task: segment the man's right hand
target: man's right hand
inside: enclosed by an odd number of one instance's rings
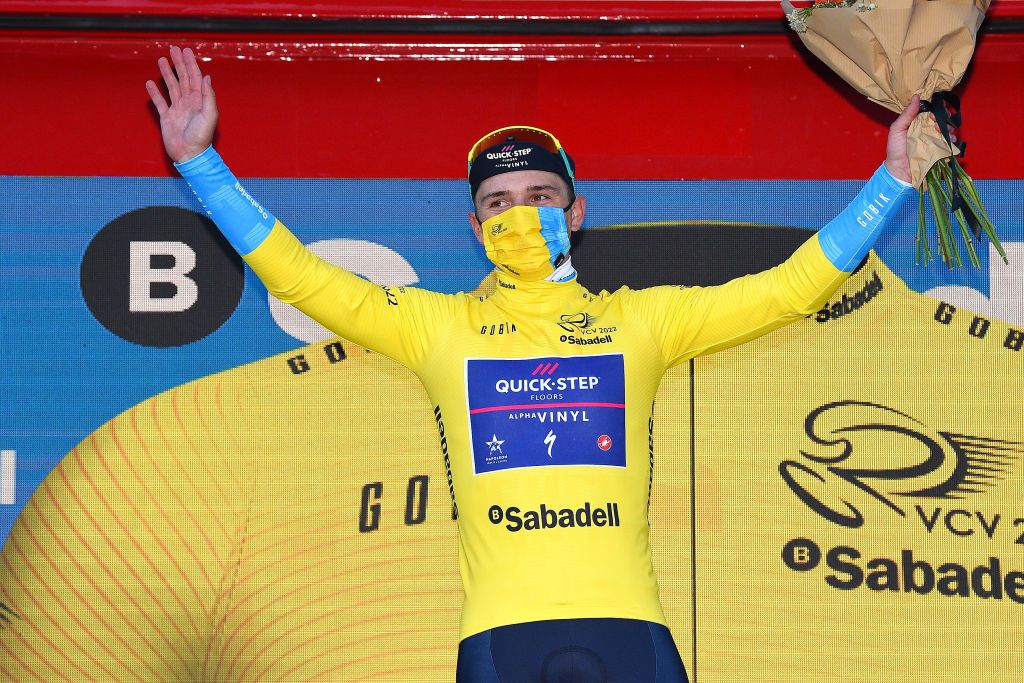
[[[157,62],[170,98],[170,107],[153,80],[146,81],[146,89],[159,114],[162,136],[167,154],[176,162],[183,162],[196,156],[211,145],[218,118],[218,111],[210,76],[203,77],[193,51],[187,47],[184,51],[173,45],[170,49],[170,55],[174,70],[163,56]]]

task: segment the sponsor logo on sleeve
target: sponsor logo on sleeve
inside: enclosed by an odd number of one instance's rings
[[[843,317],[858,310],[873,299],[884,287],[881,279],[876,271],[871,279],[867,280],[864,287],[852,295],[844,293],[839,301],[826,303],[814,316],[816,322],[823,323]]]
[[[867,204],[860,214],[856,215],[856,221],[862,227],[869,227],[872,223],[880,218],[882,214],[882,209],[893,200],[882,192],[879,192],[877,196]]]

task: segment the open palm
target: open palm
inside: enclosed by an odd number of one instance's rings
[[[173,71],[167,58],[161,57],[157,62],[170,98],[170,106],[153,80],[146,81],[146,89],[160,117],[162,137],[167,154],[176,162],[182,162],[199,154],[211,144],[218,119],[218,111],[210,77],[202,74],[192,49],[187,48],[183,51],[176,46],[170,46],[170,56],[174,66]]]

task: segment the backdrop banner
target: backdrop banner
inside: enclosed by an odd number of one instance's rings
[[[0,177],[6,204],[0,308],[5,363],[0,523],[0,673],[12,680],[452,680],[461,600],[456,554],[457,532],[442,461],[443,427],[412,372],[335,336],[270,297],[198,209],[182,180],[145,178]],[[663,605],[694,681],[1019,681],[1024,671],[1019,644],[1024,636],[1024,409],[1024,239],[1019,180],[978,182],[1010,256],[1010,266],[984,253],[981,270],[914,267],[915,214],[906,208],[872,255],[818,313],[754,342],[682,365],[666,374],[655,405],[652,540]],[[572,258],[590,290],[669,284],[713,284],[776,264],[841,210],[863,184],[855,181],[581,181],[589,216]],[[489,294],[494,286],[487,261],[463,219],[469,203],[464,183],[453,180],[247,180],[245,186],[317,253],[380,284]]]

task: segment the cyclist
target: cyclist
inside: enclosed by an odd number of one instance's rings
[[[569,234],[582,226],[587,200],[576,193],[575,163],[552,134],[529,126],[510,126],[485,135],[469,150],[468,176],[474,207],[468,220],[496,268],[497,290],[490,298],[443,294],[410,287],[382,288],[313,255],[237,181],[211,145],[218,114],[211,78],[202,74],[192,51],[175,48],[158,62],[170,102],[152,80],[145,84],[160,118],[165,149],[219,227],[274,296],[297,307],[340,336],[399,361],[417,373],[432,401],[459,526],[460,568],[465,592],[457,669],[458,681],[625,681],[677,683],[687,676],[663,614],[651,561],[647,515],[654,454],[649,442],[655,392],[665,370],[693,357],[737,345],[816,311],[859,264],[911,188],[905,135],[918,110],[917,97],[890,127],[886,159],[849,207],[776,268],[715,287],[659,287],[591,293],[578,283],[570,254]]]

